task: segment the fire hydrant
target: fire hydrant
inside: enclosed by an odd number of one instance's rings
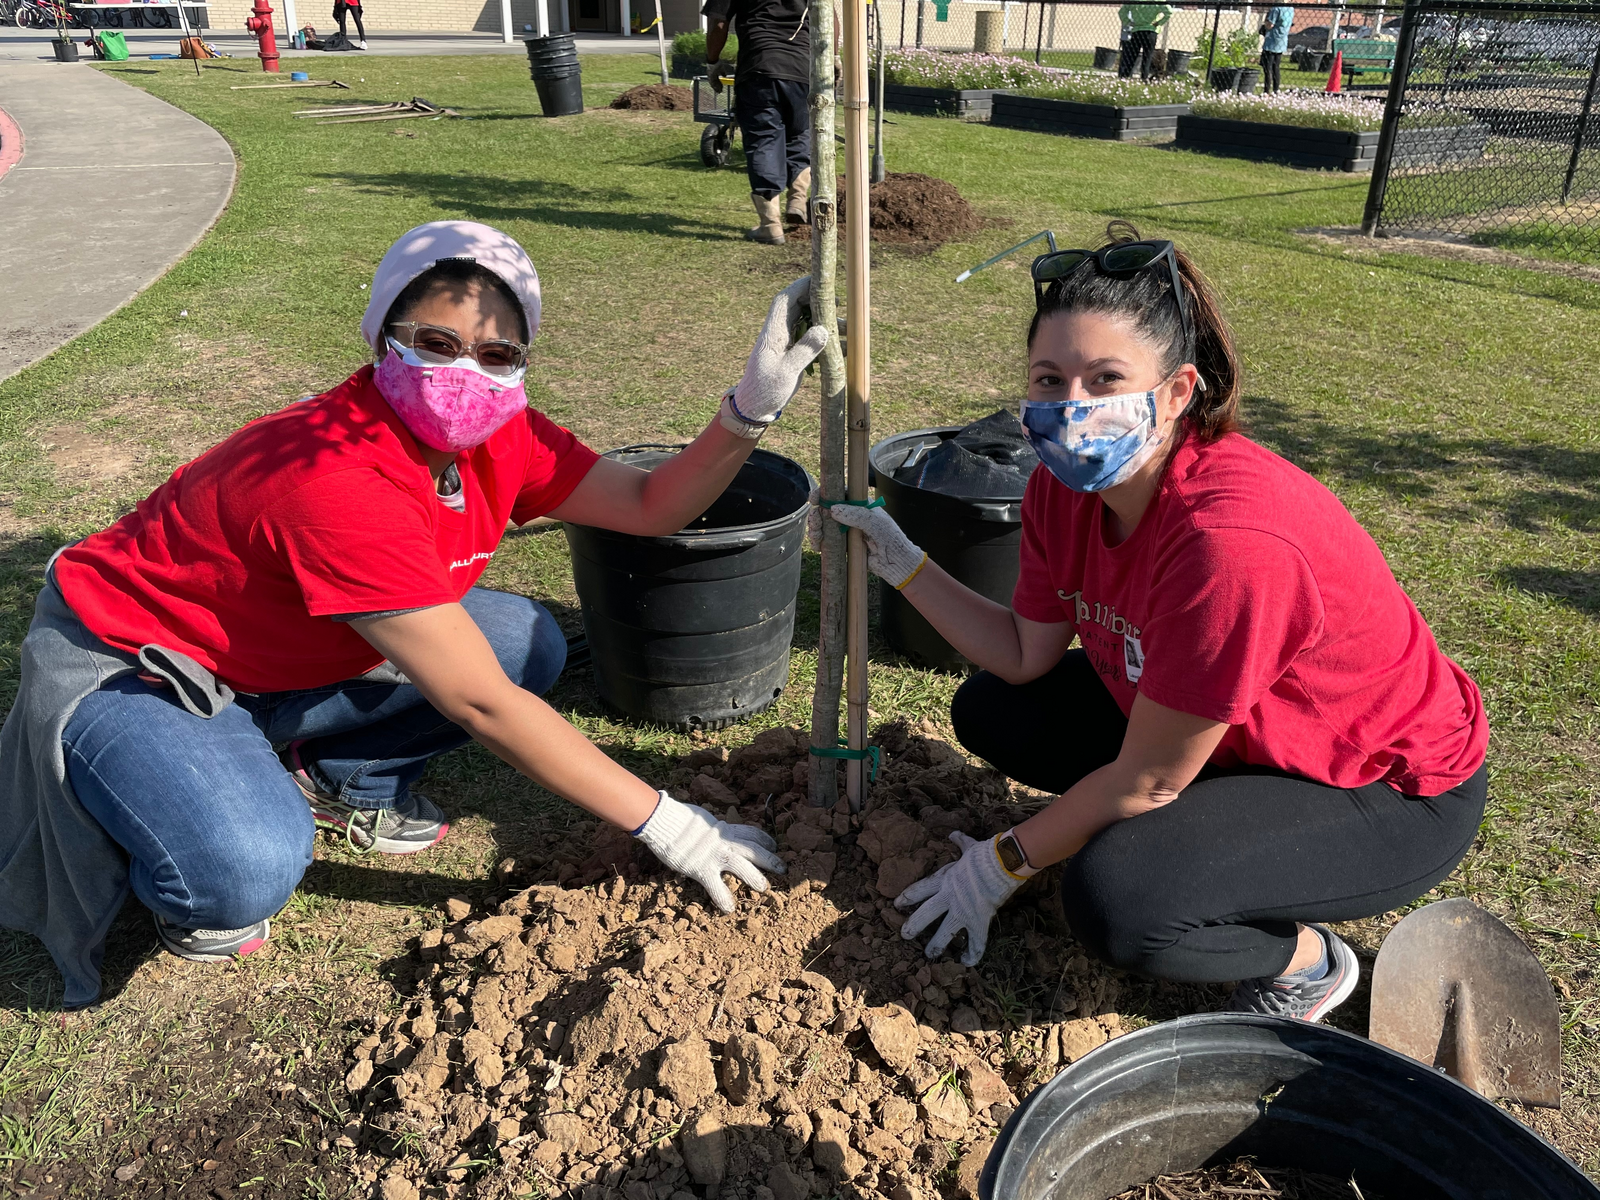
[[[266,0],[254,0],[252,15],[245,20],[245,29],[259,38],[258,54],[265,72],[279,73],[279,54],[275,39],[271,15],[274,10]]]

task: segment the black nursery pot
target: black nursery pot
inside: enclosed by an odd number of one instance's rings
[[[1022,494],[987,497],[956,497],[899,482],[892,476],[918,448],[929,449],[962,431],[960,425],[910,431],[880,441],[868,452],[874,484],[888,514],[928,556],[960,582],[988,598],[1009,606],[1019,572]],[[886,640],[896,652],[935,669],[958,670],[970,665],[896,589],[880,580],[880,625]]]
[[[663,537],[643,537],[569,523],[565,529],[598,692],[606,704],[632,718],[681,729],[716,729],[759,712],[776,701],[786,683],[801,569],[801,553],[811,480],[804,468],[789,458],[757,449],[713,506],[682,531]],[[611,451],[606,457],[648,470],[673,456],[679,447],[637,446]]]
[[[1027,1098],[1007,1123],[986,1163],[979,1187],[980,1200],[1103,1200],[1154,1176],[1252,1156],[1260,1165],[1298,1168],[1356,1182],[1366,1194],[1397,1200],[1600,1200],[1600,1192],[1571,1161],[1509,1114],[1446,1075],[1359,1036],[1298,1020],[1216,1012],[1181,1018],[1116,1038],[1077,1061]]]

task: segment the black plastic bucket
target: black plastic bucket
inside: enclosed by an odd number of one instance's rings
[[[566,76],[553,78],[536,78],[534,82],[544,117],[556,117],[580,113],[584,109],[581,75],[574,73]]]
[[[530,74],[539,97],[542,111],[546,117],[571,115],[583,111],[581,71],[572,34],[558,34],[547,37],[525,39],[525,47],[529,61]]]
[[[1117,68],[1120,58],[1121,52],[1120,48],[1104,47],[1094,47],[1093,68],[1099,70],[1112,70]]]
[[[1087,1054],[1026,1099],[1005,1126],[983,1170],[979,1200],[1103,1200],[1161,1173],[1176,1173],[1249,1155],[1263,1166],[1292,1167],[1354,1181],[1368,1194],[1402,1200],[1600,1200],[1600,1192],[1570,1160],[1509,1114],[1444,1074],[1356,1035],[1287,1018],[1218,1013],[1181,1018],[1122,1036]]]
[[[1021,496],[959,498],[895,481],[893,475],[913,454],[924,453],[962,430],[958,425],[900,433],[875,444],[868,453],[877,492],[885,501],[885,509],[912,540],[953,577],[983,596],[1009,606],[1018,575],[1021,535]],[[971,666],[897,590],[880,580],[880,627],[892,650],[926,666],[950,671]]]
[[[811,479],[800,464],[769,451],[756,450],[721,497],[684,531],[665,537],[643,537],[569,524],[565,528],[599,695],[608,705],[632,718],[681,729],[715,729],[757,713],[775,702],[786,683],[801,569],[801,552]],[[637,446],[611,451],[606,457],[649,470],[674,454],[679,447]]]

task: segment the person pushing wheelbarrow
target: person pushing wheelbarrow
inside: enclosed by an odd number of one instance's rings
[[[735,120],[742,130],[752,199],[759,221],[745,236],[764,245],[785,243],[784,225],[807,225],[810,180],[809,113],[810,50],[807,0],[708,0],[702,11],[708,22],[706,38],[707,74],[714,89],[719,87],[723,69],[719,61],[732,25],[736,24],[740,44],[735,76]],[[788,198],[780,213],[780,197],[787,188]]]

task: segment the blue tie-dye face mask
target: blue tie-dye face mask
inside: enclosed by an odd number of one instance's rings
[[[1122,482],[1146,464],[1165,439],[1157,430],[1156,393],[1152,391],[1067,401],[1022,401],[1021,422],[1032,446],[1050,473],[1066,486],[1078,492],[1096,493]]]

